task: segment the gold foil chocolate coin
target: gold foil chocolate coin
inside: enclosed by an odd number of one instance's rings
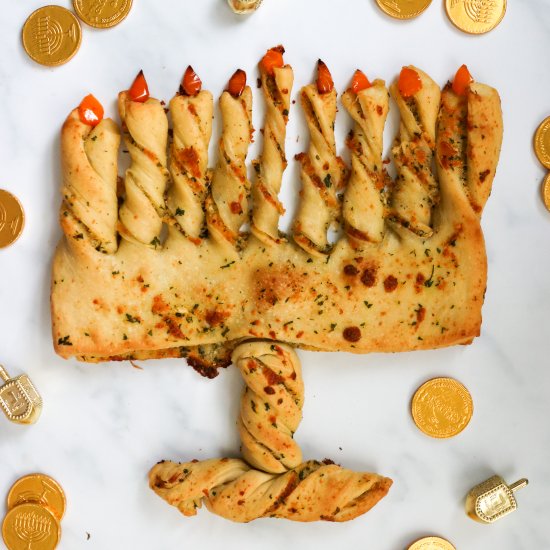
[[[391,17],[399,19],[410,19],[418,16],[428,8],[432,0],[376,0],[377,3],[381,10]]]
[[[550,117],[547,117],[540,125],[535,133],[534,144],[535,152],[538,159],[545,168],[550,169]]]
[[[16,241],[20,235],[23,229],[25,220],[24,213],[22,206],[16,197],[7,191],[0,189],[0,248],[7,247]]]
[[[16,481],[9,491],[7,498],[7,506],[8,510],[25,503],[33,503],[49,509],[55,516],[60,521],[65,513],[66,505],[66,499],[64,491],[56,481],[47,475],[39,474],[32,474],[23,477]]]
[[[81,29],[79,21],[72,12],[62,7],[53,5],[39,8],[30,15],[23,26],[22,37],[24,49],[33,60],[40,64],[48,66],[55,66],[63,64],[70,60],[79,49],[81,41]]]
[[[455,436],[463,430],[469,423],[473,413],[473,404],[471,396],[467,389],[459,382],[450,378],[438,378],[426,381],[416,392],[412,401],[412,415],[415,423],[419,429],[427,435],[436,438],[447,438]]]
[[[548,174],[547,174],[543,182],[542,189],[542,197],[545,205],[548,211],[550,211],[550,173]]]
[[[37,504],[27,503],[18,506],[9,511],[5,516],[2,527],[2,533],[4,541],[9,550],[54,550],[59,542],[61,530],[59,522],[49,510]]]
[[[454,546],[448,541],[439,537],[426,537],[417,541],[410,546],[409,546],[408,550],[456,550]]]
[[[505,14],[507,5],[505,0],[445,0],[445,5],[447,14],[451,22],[459,29],[470,34],[481,34],[486,33],[494,29],[501,21]]]
[[[109,28],[118,24],[124,20],[130,11],[132,6],[132,0],[73,0],[73,6],[76,13],[84,23],[96,28]]]

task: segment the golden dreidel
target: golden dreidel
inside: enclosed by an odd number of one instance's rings
[[[467,494],[465,507],[468,516],[477,521],[483,523],[492,523],[500,519],[504,516],[516,510],[518,506],[513,493],[528,485],[528,480],[524,478],[510,485],[506,484],[502,477],[496,475],[476,486]]]
[[[2,365],[0,365],[0,379],[6,383],[0,387],[0,407],[4,412],[9,420],[15,423],[22,424],[34,424],[38,419],[42,409],[42,400],[36,389],[27,375],[23,374],[12,379]]]

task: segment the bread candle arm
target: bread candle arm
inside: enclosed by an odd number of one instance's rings
[[[63,198],[60,213],[61,224],[70,246],[91,246],[99,251],[111,254],[117,251],[117,159],[120,140],[120,135],[117,125],[110,119],[103,119],[103,109],[93,96],[87,96],[78,108],[72,111],[63,125],[61,136],[61,150],[63,185],[61,190]],[[94,120],[88,121],[82,114],[91,108],[97,110],[95,115],[87,115]],[[86,105],[91,102],[91,107]]]
[[[301,165],[302,189],[300,195],[300,202],[294,224],[294,240],[298,245],[311,254],[321,257],[330,252],[327,232],[332,223],[338,218],[339,210],[337,191],[343,186],[345,173],[343,163],[336,153],[334,126],[336,114],[336,92],[326,65],[319,60],[317,82],[306,86],[301,91],[301,101],[310,135],[310,143],[307,153],[298,155]]]
[[[385,174],[382,161],[383,132],[389,108],[389,94],[384,82],[376,79],[371,86],[366,77],[362,78],[356,72],[352,86],[342,95],[342,103],[354,121],[354,127],[349,136],[347,142],[351,156],[351,172],[349,181],[344,194],[343,211],[344,228],[349,239],[377,243],[383,239],[386,200],[385,195]]]
[[[241,227],[248,217],[248,203],[250,188],[245,161],[252,138],[252,93],[250,87],[246,85],[246,76],[243,71],[239,70],[232,76],[227,89],[220,98],[220,106],[223,122],[222,136],[219,142],[217,163],[212,177],[211,194],[206,200],[207,223],[209,232],[212,238],[225,249],[238,247]]]
[[[391,86],[390,91],[398,106],[401,118],[399,133],[394,143],[392,151],[397,171],[397,178],[391,201],[392,217],[393,221],[409,229],[420,236],[425,237],[432,235],[432,211],[439,199],[438,186],[432,168],[435,143],[436,124],[440,101],[440,90],[436,83],[426,74],[415,67],[403,67],[399,80]]]
[[[266,244],[271,244],[281,241],[278,226],[280,216],[284,213],[284,209],[278,198],[284,171],[287,165],[285,150],[286,127],[290,108],[291,94],[293,82],[293,71],[291,65],[285,65],[283,59],[284,50],[281,45],[268,51],[260,63],[262,90],[266,106],[266,115],[263,136],[263,148],[261,156],[254,164],[256,178],[252,188],[253,208],[251,228],[252,233]]]
[[[125,199],[119,211],[119,231],[124,238],[130,241],[156,247],[160,246],[160,237],[165,209],[164,195],[169,176],[167,168],[167,158],[166,149],[167,145],[168,123],[162,104],[157,100],[146,95],[136,96],[133,91],[140,76],[139,74],[130,90],[119,93],[119,112],[123,127],[123,138],[131,158],[131,164],[125,174]]]
[[[204,227],[204,204],[208,188],[208,148],[212,131],[213,101],[211,93],[200,88],[200,80],[192,68],[188,67],[183,77],[179,92],[170,102],[169,107],[173,125],[173,137],[170,149],[170,170],[172,177],[172,186],[168,192],[167,204],[169,212],[185,236],[196,244],[200,243]]]

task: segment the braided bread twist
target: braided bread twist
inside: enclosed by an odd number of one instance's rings
[[[78,110],[74,109],[63,125],[61,150],[63,179],[61,212],[60,220],[68,242],[76,245],[85,241],[99,251],[113,254],[117,249],[117,197],[116,193],[117,179],[117,157],[120,140],[120,134],[116,125],[111,119],[104,119],[94,128],[82,122],[79,117]]]
[[[280,241],[278,226],[279,217],[284,213],[284,209],[278,197],[281,186],[283,173],[287,165],[285,150],[286,126],[288,119],[293,81],[293,71],[290,65],[272,68],[272,75],[261,62],[260,69],[262,88],[266,106],[266,115],[263,136],[263,149],[260,159],[254,162],[256,177],[252,190],[252,195],[254,207],[252,216],[251,231],[257,238],[268,244]],[[280,47],[269,50],[280,53],[281,57],[285,50]]]
[[[438,185],[432,169],[432,163],[435,145],[436,124],[440,101],[440,90],[437,84],[425,73],[415,67],[411,66],[403,69],[417,74],[421,84],[420,90],[409,97],[403,97],[397,82],[391,86],[390,91],[398,106],[401,116],[400,129],[392,150],[398,175],[391,203],[393,220],[421,236],[430,236],[432,232],[431,224],[432,210],[439,200]]]
[[[159,239],[162,228],[162,219],[165,214],[164,192],[169,178],[166,154],[168,126],[167,118],[162,105],[158,100],[151,98],[144,102],[133,101],[127,92],[120,92],[119,97],[119,111],[122,122],[124,140],[131,157],[131,165],[125,175],[125,188],[126,196],[119,213],[120,220],[119,231],[123,237],[130,241],[157,247],[160,243]]]
[[[354,128],[350,133],[347,143],[351,153],[351,172],[349,181],[344,194],[343,211],[344,228],[349,238],[378,243],[383,239],[384,231],[385,200],[384,196],[385,186],[385,175],[382,162],[383,132],[389,108],[389,100],[388,91],[383,81],[377,79],[371,86],[356,93],[350,88],[342,95],[342,103],[355,122]]]
[[[211,194],[206,201],[207,225],[210,234],[216,242],[226,249],[233,248],[237,245],[241,227],[248,217],[248,199],[250,188],[245,161],[252,138],[253,131],[252,122],[252,93],[250,87],[246,86],[240,94],[235,97],[228,91],[224,91],[220,99],[220,106],[223,122],[222,136],[219,142],[217,163],[213,175],[211,189]]]
[[[336,192],[344,185],[345,168],[343,163],[336,153],[334,126],[337,109],[336,100],[336,92],[332,86],[330,91],[319,91],[319,83],[305,86],[301,91],[301,101],[310,135],[309,151],[296,157],[301,163],[302,190],[300,194],[301,198],[294,224],[294,239],[299,246],[313,255],[322,256],[331,251],[327,236],[327,232],[332,223],[337,219],[339,212],[339,204]],[[329,71],[323,62],[319,60],[319,70]]]
[[[239,345],[233,352],[232,361],[240,371],[246,384],[241,400],[240,414],[237,421],[242,443],[241,450],[244,459],[253,466],[267,472],[281,473],[299,465],[302,460],[301,450],[292,437],[301,422],[304,393],[300,362],[293,348],[287,345],[266,341],[255,341]]]
[[[502,118],[500,112],[500,101],[496,90],[484,84],[471,82],[464,94],[458,95],[449,82],[442,91],[441,104],[439,113],[436,158],[443,198],[445,189],[449,186],[464,190],[475,213],[480,216],[490,193],[496,170],[489,159],[498,157],[502,141]]]
[[[365,513],[387,494],[392,484],[391,480],[375,474],[354,472],[334,464],[309,461],[283,474],[275,475],[252,469],[242,460],[223,458],[177,464],[165,461],[159,463],[152,468],[149,474],[150,487],[162,498],[188,516],[193,516],[204,501],[210,512],[236,522],[247,522],[263,517],[275,517],[304,522],[323,520],[341,522],[351,520]]]
[[[203,230],[204,220],[203,204],[206,197],[208,186],[208,148],[211,136],[213,111],[213,98],[210,92],[202,90],[195,95],[191,96],[180,93],[171,100],[169,105],[173,126],[173,139],[170,151],[170,168],[173,184],[168,194],[167,201],[167,206],[170,213],[176,220],[183,233],[191,240],[198,244]]]

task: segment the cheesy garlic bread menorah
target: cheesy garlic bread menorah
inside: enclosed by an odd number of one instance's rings
[[[220,99],[222,127],[214,168],[209,168],[208,148],[212,129],[213,99],[191,66],[186,70],[179,89],[169,105],[171,128],[162,102],[151,97],[142,71],[118,99],[122,133],[131,161],[122,186],[118,185],[117,159],[121,133],[113,120],[103,118],[103,108],[91,94],[70,114],[62,128],[63,199],[60,218],[63,235],[54,256],[52,283],[52,320],[56,353],[90,362],[184,356],[200,373],[213,378],[219,367],[234,363],[246,382],[237,423],[243,457],[182,462],[160,461],[149,473],[149,486],[163,499],[189,517],[204,503],[211,512],[238,523],[269,516],[297,521],[349,521],[367,512],[388,493],[393,480],[373,473],[354,472],[328,461],[305,460],[294,436],[303,416],[304,389],[299,360],[294,348],[362,353],[406,351],[469,343],[479,334],[488,268],[480,220],[495,174],[503,135],[499,94],[487,85],[476,83],[464,65],[442,91],[425,72],[413,66],[404,67],[390,90],[402,120],[392,150],[397,176],[394,182],[385,169],[382,138],[389,107],[389,93],[383,80],[371,81],[358,69],[341,99],[354,124],[347,139],[351,162],[349,169],[338,155],[334,132],[338,96],[328,65],[318,60],[316,81],[301,88],[300,99],[310,137],[307,151],[299,155],[302,184],[297,211],[290,235],[281,231],[278,220],[284,211],[279,196],[287,163],[285,144],[294,75],[281,46],[268,50],[260,62],[261,85],[266,105],[262,152],[250,178],[246,160],[253,137],[252,94],[244,70],[235,71]],[[328,232],[341,225],[341,237],[332,243]]]
[[[117,187],[117,157],[121,132],[115,122],[102,116],[100,104],[90,95],[70,114],[62,128],[63,199],[60,218],[63,231],[53,262],[51,299],[54,347],[59,355],[92,362],[112,360],[185,356],[206,374],[215,376],[215,367],[227,363],[237,343],[251,339],[269,339],[305,349],[362,353],[409,351],[469,343],[480,333],[482,304],[487,280],[486,256],[480,218],[496,172],[502,137],[502,115],[497,91],[473,80],[464,66],[442,91],[423,70],[406,66],[390,89],[402,120],[392,150],[397,173],[395,182],[388,176],[382,157],[382,137],[389,106],[388,92],[382,79],[371,82],[358,70],[341,100],[353,124],[347,143],[352,161],[349,169],[337,155],[333,129],[336,112],[336,89],[327,66],[319,60],[317,79],[298,92],[311,139],[305,152],[299,156],[302,181],[298,208],[291,232],[285,235],[277,225],[284,209],[278,197],[287,160],[285,151],[286,123],[292,112],[293,72],[279,47],[269,50],[260,63],[261,85],[267,109],[263,135],[263,151],[249,171],[246,160],[253,132],[251,91],[243,70],[236,71],[220,99],[223,128],[213,169],[208,168],[213,102],[194,70],[188,67],[176,96],[170,101],[171,129],[161,102],[150,96],[143,73],[119,98],[122,136],[132,159],[121,186]],[[338,223],[345,229],[337,242],[329,242],[328,231]]]

